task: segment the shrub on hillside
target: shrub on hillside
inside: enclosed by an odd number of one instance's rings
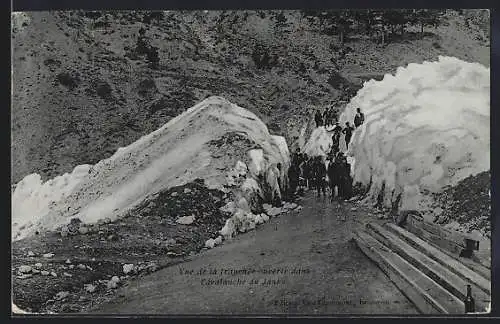
[[[135,48],[125,47],[125,56],[133,60],[137,60],[144,55],[146,60],[151,68],[156,69],[159,67],[160,60],[159,56],[159,52],[157,47],[151,45],[149,39],[145,36],[146,32],[145,28],[141,27]]]
[[[278,59],[276,55],[271,53],[270,54],[270,49],[260,44],[258,44],[254,49],[254,50],[251,55],[253,61],[255,65],[258,69],[269,69],[277,65],[278,63]]]
[[[62,85],[71,90],[72,90],[78,86],[80,82],[80,78],[77,74],[73,75],[71,73],[67,72],[62,72],[56,75],[56,82]]]
[[[153,12],[149,12],[145,14],[142,20],[143,23],[149,24],[154,20],[158,21],[157,22],[163,19],[164,17],[164,13],[160,11],[155,11]]]
[[[98,81],[96,85],[96,92],[98,96],[106,100],[109,100],[113,98],[112,95],[112,89],[110,85],[105,81]]]
[[[137,88],[139,95],[146,97],[151,94],[156,93],[157,89],[157,87],[155,81],[151,78],[146,78],[148,79],[143,79],[139,84]]]

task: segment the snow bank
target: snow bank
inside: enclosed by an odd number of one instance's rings
[[[12,12],[11,15],[11,25],[13,29],[20,30],[24,29],[31,21],[31,19],[28,13],[24,12]]]
[[[330,150],[333,143],[331,138],[333,133],[326,130],[324,126],[320,126],[313,130],[308,141],[307,141],[302,150],[305,153],[309,156],[326,156]]]
[[[352,122],[358,106],[365,114],[365,123],[354,132],[348,153],[354,160],[354,181],[367,185],[372,181],[369,193],[370,198],[375,199],[384,186],[384,206],[390,206],[401,193],[402,197],[400,208],[405,209],[420,209],[424,200],[423,192],[438,192],[443,186],[456,184],[459,180],[490,168],[490,97],[490,69],[476,63],[468,63],[452,57],[439,57],[438,61],[419,64],[410,64],[405,68],[399,67],[395,75],[386,75],[382,81],[369,80],[347,106],[339,121],[344,125],[346,121]]]
[[[71,218],[77,217],[84,222],[91,223],[106,218],[117,219],[146,198],[162,190],[187,183],[199,178],[204,179],[209,188],[226,191],[233,190],[237,192],[237,207],[246,207],[242,198],[247,201],[252,195],[250,189],[256,187],[254,182],[244,180],[251,177],[265,195],[277,184],[283,182],[289,163],[288,148],[283,137],[271,135],[266,126],[256,115],[245,109],[237,106],[220,97],[210,97],[173,119],[157,130],[141,138],[127,147],[121,148],[112,156],[92,166],[87,165],[79,166],[70,174],[66,174],[43,183],[39,175],[35,174],[29,175],[17,184],[12,196],[12,219],[13,241],[31,235],[36,231],[51,230],[68,223]],[[227,154],[213,154],[213,142],[229,134],[239,134],[259,147],[259,153],[242,153],[248,161],[237,163],[238,157]],[[284,166],[281,174],[277,174],[272,184],[265,184],[266,177],[258,177],[257,174],[269,174],[268,170],[275,170],[278,162]],[[254,172],[248,172],[247,164],[255,168]],[[235,165],[230,176],[226,170]]]
[[[21,309],[16,305],[12,302],[12,313],[17,314],[31,314]]]

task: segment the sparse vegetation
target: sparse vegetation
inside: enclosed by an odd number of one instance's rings
[[[440,55],[452,55],[464,59],[477,61],[489,33],[484,34],[486,12],[466,10],[460,16],[454,11],[440,18],[443,23],[452,18],[463,22],[460,26],[478,31],[469,43],[480,50],[472,53],[466,48],[458,48],[446,38],[445,29],[439,36],[431,34],[432,25],[424,25],[423,40],[418,22],[403,23],[398,12],[387,13],[383,21],[388,30],[385,36],[377,32],[376,12],[355,10],[322,14],[325,10],[300,11],[261,10],[257,11],[226,11],[216,15],[195,11],[148,12],[144,11],[98,11],[55,12],[29,21],[30,28],[14,33],[14,73],[27,76],[13,81],[20,95],[14,103],[13,114],[17,116],[26,110],[45,112],[43,118],[36,113],[20,117],[59,121],[43,131],[44,143],[38,142],[36,134],[31,142],[34,148],[15,152],[13,157],[17,162],[12,180],[16,182],[26,174],[43,170],[53,160],[60,160],[48,173],[41,171],[43,179],[72,170],[75,165],[97,161],[106,157],[118,147],[128,145],[140,136],[150,132],[209,95],[220,95],[256,113],[270,117],[289,142],[293,142],[308,115],[306,107],[323,105],[339,99],[350,100],[365,80],[394,71],[396,67],[415,61],[432,59]],[[93,135],[81,145],[66,144],[83,142],[75,132],[65,143],[54,140],[72,122],[70,114],[61,113],[76,105],[86,107],[73,112],[80,118],[85,110],[85,122]],[[96,140],[112,129],[105,121],[118,118],[131,110],[137,111],[133,128],[124,129],[111,141]],[[42,40],[36,31],[48,27],[61,30],[64,46],[59,46],[60,40],[52,39]],[[285,102],[289,105],[285,118],[273,116],[278,112],[286,112],[275,104]],[[41,66],[40,72],[23,74],[18,72],[29,66]],[[74,147],[78,151],[66,157],[68,147]],[[97,22],[103,22],[105,30],[95,30]],[[21,132],[14,130],[14,137],[23,136]],[[351,71],[362,75],[349,78]],[[387,48],[381,47],[382,37]],[[151,79],[140,85],[144,79]]]
[[[57,82],[62,85],[71,90],[75,89],[78,86],[80,82],[80,78],[78,75],[67,72],[62,72],[58,74],[57,73],[56,80]]]
[[[113,98],[112,93],[112,89],[111,87],[106,81],[98,80],[95,86],[97,95],[102,98],[106,100],[110,100]]]

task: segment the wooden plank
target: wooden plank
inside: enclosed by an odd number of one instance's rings
[[[463,279],[470,280],[478,287],[488,294],[491,294],[491,276],[484,276],[484,274],[478,273],[468,267],[458,260],[446,254],[439,249],[433,246],[409,232],[393,223],[386,223],[384,226],[418,250],[444,266],[449,270],[460,276]]]
[[[450,241],[457,245],[465,250],[479,250],[479,241],[475,240],[467,234],[447,229],[439,225],[428,222],[414,215],[409,215],[410,223],[415,226],[422,228],[428,232],[437,236],[444,240]]]
[[[442,252],[450,256],[459,260],[470,268],[486,277],[487,279],[491,279],[491,271],[487,265],[482,263],[477,262],[474,258],[470,258],[460,257],[461,248],[455,245],[450,244],[447,248],[444,246],[445,242],[441,242],[441,244],[438,244],[439,240],[439,237],[433,235],[426,231],[414,226],[413,223],[415,219],[409,217],[406,229],[410,232],[423,239],[431,245],[441,249]],[[456,250],[453,250],[453,247],[456,247]]]
[[[371,230],[371,234],[404,258],[404,259],[417,268],[444,288],[461,300],[465,299],[466,295],[466,285],[470,283],[473,287],[473,292],[476,303],[476,309],[479,311],[485,311],[491,300],[491,296],[480,289],[472,282],[463,279],[423,253],[414,248],[394,234],[383,228],[379,225],[374,223],[368,223],[367,228]]]
[[[472,263],[478,264],[485,268],[487,268],[490,273],[491,271],[491,256],[483,257],[478,257],[478,255],[474,255],[470,258],[467,258],[472,261],[474,262]]]
[[[364,231],[358,231],[354,236],[355,241],[360,248],[389,278],[400,290],[417,308],[422,314],[435,314],[439,313],[448,314],[464,314],[464,305],[462,301],[439,285],[430,278],[417,269],[397,254],[391,251],[381,243]]]
[[[454,242],[434,233],[429,232],[424,228],[423,221],[415,218],[410,215],[407,220],[406,229],[410,232],[439,247],[446,250],[455,255],[459,256],[464,248]]]

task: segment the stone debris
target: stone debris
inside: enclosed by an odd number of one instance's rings
[[[39,273],[43,276],[47,276],[50,275],[50,272],[48,271],[43,270]]]
[[[215,240],[210,238],[211,239],[208,239],[205,243],[205,247],[210,248],[210,249],[215,247]]]
[[[135,269],[135,268],[134,264],[124,264],[123,266],[123,270],[124,274],[128,274],[134,271]]]
[[[165,241],[165,245],[168,246],[175,245],[177,243],[175,239],[170,239]]]
[[[474,231],[478,231],[482,233],[481,235],[491,239],[491,199],[490,195],[491,179],[490,171],[485,171],[472,176],[472,175],[460,181],[457,185],[447,188],[443,191],[434,195],[435,200],[431,208],[432,221],[441,225],[446,226],[456,223],[456,229],[466,233],[471,233]]]
[[[64,271],[63,276],[68,277],[72,277],[72,274],[70,274],[66,272],[65,273]]]
[[[79,233],[83,235],[87,234],[89,231],[88,227],[84,226],[80,226],[79,229]]]
[[[57,274],[55,272],[51,272],[50,275],[54,277],[57,277]]]
[[[77,268],[82,270],[86,270],[86,266],[82,264],[78,264],[77,267]]]
[[[60,233],[61,237],[67,237],[69,235],[69,231],[67,227],[68,226],[63,226],[62,228],[61,226]]]
[[[112,234],[108,236],[107,239],[109,241],[114,241],[118,240],[118,237],[116,235]]]
[[[28,273],[26,274],[21,274],[16,277],[19,279],[25,279],[33,277],[31,276],[33,275]]]
[[[54,255],[54,253],[48,253],[41,255],[45,258],[52,258]]]
[[[184,193],[189,194],[187,193],[191,193],[191,189],[187,188],[185,188],[184,191]]]
[[[73,264],[69,265],[68,269],[69,268],[70,269],[74,269],[75,266]]]
[[[57,293],[55,297],[53,297],[57,300],[62,300],[68,297],[71,294],[67,291],[62,291],[58,293]]]
[[[27,256],[30,257],[34,257],[35,255],[36,254],[32,251],[28,251]]]
[[[71,264],[71,262],[68,258],[65,262],[67,264]]]
[[[108,289],[116,289],[118,286],[116,282],[112,281],[108,281],[107,286]]]
[[[195,216],[193,215],[189,215],[191,216],[187,216],[179,217],[176,221],[176,223],[184,225],[188,225],[192,224],[195,220]]]
[[[290,210],[297,208],[298,205],[295,203],[287,202],[283,205],[283,209]]]
[[[96,288],[97,287],[92,284],[85,284],[84,287],[85,291],[89,293],[91,293],[95,292]]]
[[[282,213],[282,209],[277,207],[274,207],[270,208],[270,209],[266,211],[269,216],[273,217],[278,215]]]
[[[118,286],[118,282],[119,284],[120,280],[118,276],[113,276],[106,284],[108,289],[116,289]]]
[[[216,239],[208,239],[205,243],[205,247],[210,248],[210,249],[215,247],[216,246],[221,244],[223,240],[222,236],[219,235]]]
[[[32,267],[27,265],[23,265],[19,267],[18,271],[21,273],[30,273],[32,271]]]

